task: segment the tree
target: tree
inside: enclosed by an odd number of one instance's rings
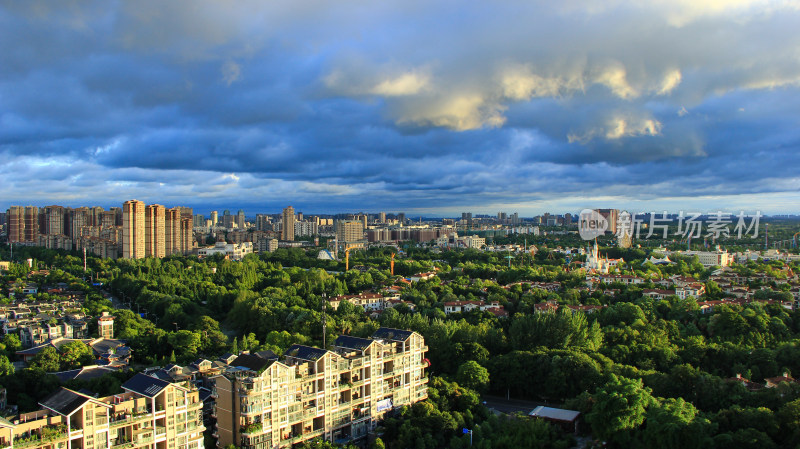
[[[227,344],[227,338],[221,330],[218,322],[210,317],[208,316],[202,316],[193,324],[192,329],[200,334],[202,338],[201,350],[208,353],[215,354],[223,351]]]
[[[14,354],[18,350],[21,348],[21,342],[18,335],[14,334],[7,334],[3,339],[2,343],[4,344],[6,352],[10,355]]]
[[[72,341],[60,347],[60,366],[63,371],[79,368],[92,362],[94,358],[91,348],[81,341]]]
[[[659,403],[654,403],[646,412],[646,425],[643,437],[647,447],[658,449],[688,449],[708,447],[710,442],[707,433],[707,426],[711,424],[708,420],[697,417],[697,409],[691,404],[680,398],[676,399],[671,398]]]
[[[57,372],[60,368],[60,358],[56,349],[51,346],[47,346],[34,356],[30,364],[31,368],[38,368],[46,372]]]
[[[485,391],[489,385],[489,371],[473,360],[470,360],[460,365],[456,375],[456,379],[459,384],[471,389],[481,392]]]
[[[624,444],[629,440],[630,436],[629,432],[637,428],[644,422],[646,410],[653,401],[649,388],[644,388],[641,379],[635,380],[619,377],[612,374],[610,380],[593,395],[594,403],[592,410],[587,416],[587,420],[591,425],[594,434],[602,439]]]
[[[0,355],[0,376],[6,376],[14,374],[15,370],[13,365],[8,358],[4,355]]]
[[[554,349],[563,349],[569,347],[583,347],[594,350],[598,348],[602,341],[602,333],[597,322],[590,324],[583,313],[573,313],[568,309],[564,308],[555,313],[537,313],[516,318],[512,323],[509,333],[513,346],[520,350],[528,350],[537,346],[544,346]]]
[[[168,342],[176,352],[179,359],[184,360],[190,360],[196,357],[198,351],[201,345],[201,339],[200,335],[194,332],[186,330],[181,330],[169,334],[168,338]]]

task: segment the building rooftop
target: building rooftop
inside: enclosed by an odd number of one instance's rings
[[[558,421],[573,422],[580,414],[580,412],[571,410],[538,406],[528,414],[530,417],[536,417]]]
[[[408,339],[413,333],[413,331],[395,329],[382,327],[377,330],[372,336],[372,338],[377,339],[389,340],[394,341],[404,341]]]
[[[76,369],[53,373],[62,383],[72,379],[89,380],[97,378],[110,373],[116,372],[116,370],[105,366],[91,365]]]
[[[328,351],[324,349],[307,346],[304,345],[294,344],[284,353],[285,356],[304,360],[315,361],[324,356]]]
[[[342,335],[337,338],[334,343],[334,346],[350,349],[359,350],[363,350],[365,349],[374,342],[374,340],[356,337]]]
[[[254,355],[246,354],[240,355],[230,363],[230,366],[237,367],[242,367],[259,373],[271,365],[274,361]]]
[[[92,400],[93,398],[62,387],[60,389],[40,403],[40,405],[57,413],[66,416],[71,415],[88,401]]]

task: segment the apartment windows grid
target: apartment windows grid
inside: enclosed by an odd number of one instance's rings
[[[25,446],[31,449],[44,449],[56,447],[66,447],[92,449],[143,447],[154,447],[166,449],[203,449],[203,424],[202,411],[203,403],[199,398],[199,391],[191,384],[172,383],[139,373],[134,376],[122,385],[123,392],[112,396],[97,398],[73,391],[63,387],[40,403],[41,410],[21,414],[8,421],[0,421],[0,443],[4,446]],[[49,432],[51,441],[41,439],[34,443],[17,443],[26,435],[42,435],[45,431]]]
[[[294,241],[295,219],[295,215],[293,206],[289,206],[283,210],[282,217],[281,240],[288,241]]]
[[[123,258],[136,259],[145,257],[145,203],[137,200],[130,200],[123,203]]]
[[[370,339],[341,336],[334,342],[331,351],[295,344],[285,352],[283,360],[250,354],[242,354],[231,362],[226,373],[213,378],[216,405],[218,448],[232,444],[243,449],[258,449],[264,447],[285,447],[319,437],[329,440],[359,439],[375,428],[379,419],[387,412],[397,407],[409,405],[427,398],[426,347],[423,338],[415,332],[381,327]]]

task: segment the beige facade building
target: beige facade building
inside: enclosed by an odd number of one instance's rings
[[[142,374],[137,374],[122,385],[123,393],[102,398],[95,398],[62,387],[55,393],[40,403],[43,409],[7,419],[0,418],[0,443],[4,447],[24,447],[32,449],[124,449],[142,448],[157,449],[203,449],[202,403],[197,389],[189,384],[171,383]]]
[[[295,215],[293,207],[289,206],[283,210],[282,217],[281,240],[288,241],[294,241],[295,221]]]
[[[165,247],[165,210],[164,206],[155,204],[146,206],[145,211],[145,256],[149,257],[162,258],[166,256]]]
[[[145,249],[145,203],[137,200],[130,200],[123,203],[123,258],[135,259],[144,258],[146,254]]]
[[[427,398],[426,347],[423,338],[415,332],[381,327],[370,339],[341,336],[334,342],[332,351],[295,344],[286,351],[283,361],[244,354],[232,361],[227,372],[214,378],[213,394],[216,399],[217,428],[213,434],[218,438],[217,447],[233,444],[241,449],[262,449],[290,447],[294,444],[318,437],[339,442],[363,438],[374,428],[385,413],[397,407],[409,405]]]
[[[364,226],[361,220],[337,220],[336,225],[336,237],[339,243],[360,241],[364,239]]]

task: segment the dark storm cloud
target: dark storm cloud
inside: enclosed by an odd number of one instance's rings
[[[800,162],[797,101],[800,90],[800,35],[793,31],[800,16],[793,4],[766,1],[603,3],[576,0],[564,2],[515,2],[469,6],[454,2],[330,3],[173,1],[169,2],[3,2],[0,7],[0,42],[5,47],[0,72],[0,152],[4,202],[116,203],[130,197],[170,204],[276,207],[287,202],[323,210],[401,208],[418,210],[511,207],[533,212],[561,200],[571,208],[590,198],[670,203],[675,197],[694,201],[703,195],[730,196],[796,194]]]

